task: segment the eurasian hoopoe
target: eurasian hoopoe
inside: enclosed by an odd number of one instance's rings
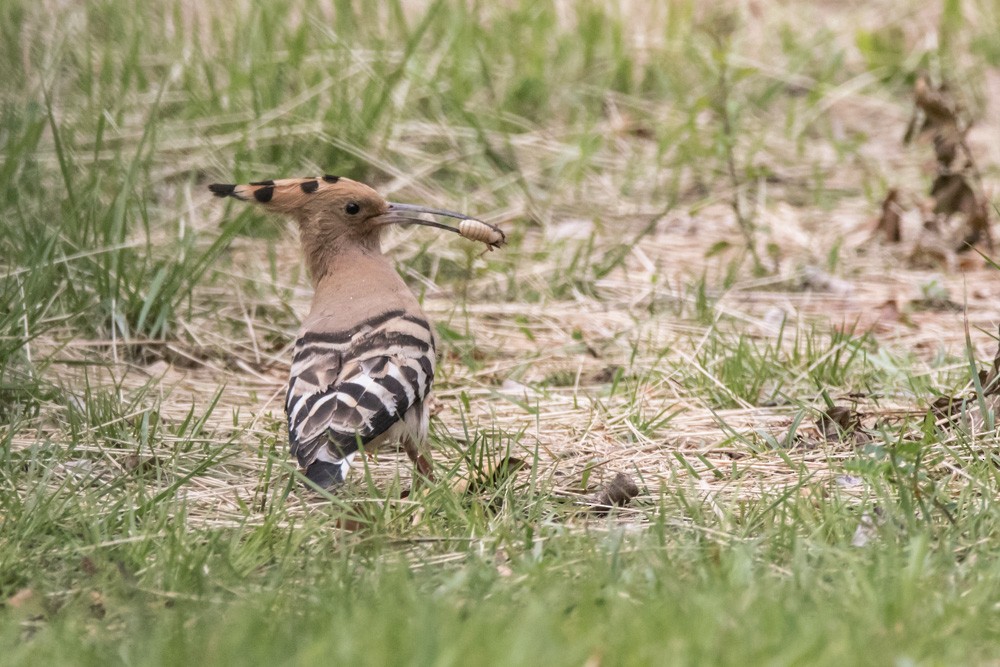
[[[418,302],[380,249],[381,230],[393,223],[416,223],[447,229],[498,248],[505,236],[496,227],[454,212],[388,202],[370,187],[355,181],[330,175],[324,177],[260,181],[246,185],[213,184],[208,187],[217,196],[258,202],[271,211],[288,215],[298,221],[303,251],[314,286],[313,302],[295,343],[285,406],[291,451],[311,481],[326,489],[344,481],[360,445],[369,451],[399,440],[420,474],[429,478],[433,473],[427,446],[428,404],[435,369],[435,343],[430,325]],[[441,215],[462,220],[459,229],[417,217],[421,214]]]

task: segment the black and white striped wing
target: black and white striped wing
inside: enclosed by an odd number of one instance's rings
[[[434,370],[434,345],[430,327],[423,318],[400,311],[392,311],[365,322],[351,331],[331,332],[308,332],[296,341],[286,403],[291,450],[304,468],[317,461],[340,464],[352,457],[359,447],[375,440],[403,418],[410,408],[419,407],[430,392]]]

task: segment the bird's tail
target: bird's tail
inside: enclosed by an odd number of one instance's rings
[[[315,460],[307,465],[305,469],[305,476],[319,487],[328,490],[344,483],[356,453],[352,452],[341,459],[332,461]]]
[[[328,490],[342,484],[345,480],[341,464],[322,461],[315,461],[306,468],[305,473],[306,478],[321,488]]]

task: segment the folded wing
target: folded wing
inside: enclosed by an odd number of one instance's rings
[[[430,392],[434,370],[434,344],[429,325],[423,318],[399,310],[388,312],[368,320],[351,331],[308,332],[296,341],[286,403],[291,450],[304,468],[318,461],[339,466],[346,472],[345,462],[362,446],[373,443],[404,417],[410,408],[419,407]]]

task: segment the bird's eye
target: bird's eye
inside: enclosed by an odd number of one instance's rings
[[[356,215],[360,211],[360,207],[358,203],[354,202],[349,202],[345,207],[345,212],[349,215]]]

